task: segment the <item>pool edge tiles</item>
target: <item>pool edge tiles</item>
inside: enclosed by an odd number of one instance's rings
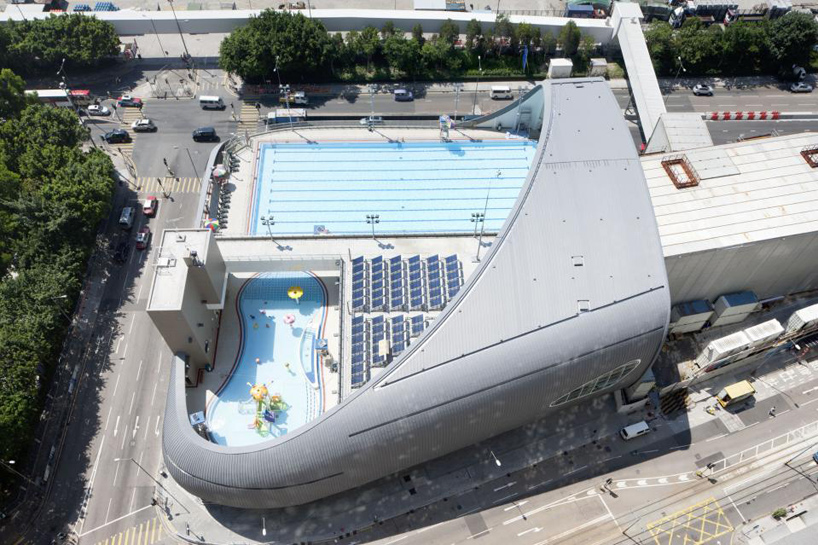
[[[252,235],[312,236],[325,234],[354,235],[372,234],[372,226],[367,217],[374,216],[375,234],[429,234],[474,232],[476,213],[487,232],[499,231],[513,207],[530,168],[537,145],[536,140],[489,140],[470,142],[415,141],[411,142],[337,142],[316,144],[296,143],[260,143],[258,149],[259,157],[254,180],[248,232]],[[261,216],[274,218],[274,224],[267,226],[260,223]]]
[[[312,272],[261,272],[245,280],[237,291],[232,319],[238,320],[239,342],[230,372],[217,389],[206,409],[206,420],[211,438],[215,443],[228,446],[250,446],[290,433],[321,415],[326,407],[326,389],[320,357],[312,345],[310,362],[300,361],[308,331],[318,340],[326,335],[329,294],[325,283]],[[296,294],[292,288],[298,288],[302,295],[297,303],[291,297]],[[314,376],[308,377],[310,369]]]

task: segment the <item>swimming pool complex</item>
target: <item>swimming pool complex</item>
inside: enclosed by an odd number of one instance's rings
[[[316,418],[323,410],[323,386],[319,357],[315,348],[315,341],[322,338],[325,323],[327,295],[324,283],[309,273],[288,272],[284,273],[262,273],[247,281],[240,290],[236,302],[241,338],[239,351],[230,377],[221,387],[207,412],[207,423],[213,440],[221,445],[238,446],[254,444],[289,432]],[[266,387],[266,394],[259,403],[251,394],[251,385]],[[291,288],[299,288],[304,293],[297,302],[288,295]],[[264,393],[260,387],[255,393]]]
[[[268,227],[261,223],[261,217],[274,217],[271,233],[291,235],[318,234],[365,234],[373,232],[366,215],[378,214],[376,233],[417,233],[472,232],[476,229],[471,215],[485,213],[485,230],[498,231],[512,208],[533,160],[537,142],[526,140],[497,141],[453,142],[287,144],[262,144],[249,229],[251,234],[268,234]]]

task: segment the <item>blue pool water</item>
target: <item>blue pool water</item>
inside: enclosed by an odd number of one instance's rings
[[[289,432],[316,418],[323,409],[323,386],[320,375],[320,362],[314,347],[314,341],[323,337],[326,312],[326,291],[324,285],[315,277],[307,273],[288,272],[284,273],[263,273],[247,281],[239,294],[237,304],[241,329],[241,344],[237,360],[230,378],[222,387],[207,412],[207,421],[213,440],[220,444],[234,446],[254,444]],[[263,420],[260,429],[253,426],[257,414],[257,404],[250,396],[250,385],[265,384],[270,395],[279,395],[288,407],[276,413],[274,423]],[[298,303],[288,297],[287,292],[292,285],[302,288],[303,294]],[[292,325],[285,323],[288,315],[295,319]]]
[[[250,224],[250,234],[266,234],[268,227],[261,224],[261,217],[273,216],[275,224],[270,228],[274,234],[315,234],[321,231],[337,234],[361,234],[372,233],[365,217],[369,214],[380,215],[375,233],[473,232],[472,213],[485,213],[487,231],[498,231],[512,208],[532,162],[537,142],[524,140],[478,142],[450,142],[287,144],[263,144],[260,151],[259,171]]]

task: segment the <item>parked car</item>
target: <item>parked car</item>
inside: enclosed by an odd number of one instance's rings
[[[383,116],[368,116],[360,119],[360,125],[366,126],[371,124],[374,125],[379,125],[384,123]]]
[[[125,94],[118,98],[117,105],[120,107],[130,107],[141,108],[143,104],[141,99],[137,97],[133,97],[132,95]]]
[[[818,462],[818,451],[813,454],[813,459],[817,464]]]
[[[136,120],[132,123],[131,127],[134,132],[155,132],[157,129],[156,125],[153,123],[151,119],[144,118]]]
[[[127,260],[130,253],[130,243],[123,241],[117,245],[114,256],[115,261],[119,263],[125,263]]]
[[[192,134],[193,140],[197,142],[206,141],[217,142],[219,138],[214,128],[212,127],[202,127],[194,130]]]
[[[101,136],[102,139],[110,144],[122,143],[126,143],[131,142],[131,138],[130,134],[126,131],[122,129],[117,129],[110,131]]]
[[[151,234],[149,226],[143,226],[139,231],[136,236],[136,248],[139,250],[143,250],[147,248]]]
[[[394,94],[394,101],[413,101],[414,99],[413,93],[411,91],[404,89],[395,89]]]
[[[102,105],[98,105],[94,104],[87,107],[87,114],[90,116],[108,116],[111,114],[111,110],[106,107]]]
[[[705,84],[696,84],[693,88],[693,94],[697,96],[713,96],[714,92],[713,88],[709,85]]]
[[[154,196],[148,196],[143,203],[143,214],[148,217],[152,217],[156,215],[156,213],[158,206],[158,199]]]
[[[794,93],[811,93],[813,90],[813,86],[807,83],[803,82],[798,82],[790,84],[789,90]]]

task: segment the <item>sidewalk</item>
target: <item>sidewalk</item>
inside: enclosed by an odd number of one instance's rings
[[[787,506],[787,516],[777,520],[770,515],[750,522],[738,528],[734,534],[738,543],[744,543],[748,545],[771,545],[777,543],[783,545],[814,544],[818,541],[818,493],[800,502]]]

